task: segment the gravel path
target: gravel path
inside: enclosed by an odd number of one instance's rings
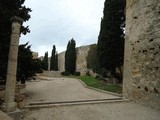
[[[121,103],[114,103],[100,104],[84,105],[68,106],[64,106],[49,108],[42,108],[44,109],[26,111],[24,115],[25,120],[159,120],[160,118],[160,111],[159,111],[146,107],[140,105],[132,102],[123,102]]]
[[[27,91],[26,104],[27,104],[30,102],[36,102],[53,101],[51,102],[58,101],[77,100],[92,99],[97,99],[114,98],[118,98],[120,97],[116,96],[100,92],[98,92],[98,91],[86,88],[84,86],[79,80],[70,78],[53,78],[45,81],[46,80],[41,80],[38,82],[28,82],[27,84],[26,93]]]
[[[120,102],[118,103],[110,103],[92,104],[78,105],[64,106],[60,106],[48,108],[42,108],[30,110],[24,110],[23,115],[23,120],[159,120],[160,118],[160,111],[147,107],[131,102]],[[75,79],[63,78],[53,78],[47,80],[49,81],[29,82],[27,84],[27,94],[28,96],[26,100],[27,103],[31,102],[50,101],[55,101],[74,100],[85,99],[106,98],[116,98],[116,96],[111,95],[95,91],[84,87],[79,81]]]

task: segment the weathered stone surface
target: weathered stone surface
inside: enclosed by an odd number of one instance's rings
[[[77,50],[77,56],[76,67],[76,71],[78,71],[82,74],[80,75],[85,75],[88,70],[87,67],[87,59],[88,53],[90,49],[90,45],[86,46],[78,47]]]
[[[62,72],[65,71],[65,52],[60,52],[62,53],[58,54],[58,70]]]
[[[160,4],[159,0],[127,0],[126,25],[126,34],[125,53],[124,70],[124,74],[123,93],[124,97],[129,98],[140,101],[141,103],[160,109]]]

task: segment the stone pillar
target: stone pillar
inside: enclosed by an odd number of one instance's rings
[[[8,62],[7,77],[6,81],[5,96],[5,101],[2,107],[2,110],[6,112],[12,112],[16,110],[16,103],[14,102],[15,94],[16,80],[17,64],[18,48],[19,43],[20,31],[21,25],[23,21],[24,20],[18,17],[14,17],[11,19],[12,23],[12,30],[10,46]]]
[[[123,86],[123,96],[139,102],[148,106],[149,106],[160,109],[160,21],[160,4],[159,0],[127,0],[126,13],[126,30],[125,51],[124,65]]]

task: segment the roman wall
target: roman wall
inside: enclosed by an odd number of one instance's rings
[[[128,98],[149,106],[160,109],[160,1],[158,0],[127,0],[126,13],[126,30],[125,51],[124,69],[123,90],[123,97]]]

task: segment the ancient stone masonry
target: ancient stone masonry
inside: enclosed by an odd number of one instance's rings
[[[87,67],[87,59],[88,53],[90,49],[90,45],[86,46],[78,47],[77,50],[77,54],[76,67],[76,71],[82,72],[81,73],[81,75],[85,75],[88,70]]]
[[[58,54],[58,70],[62,72],[65,71],[65,52],[60,52],[62,53]]]
[[[126,28],[125,53],[124,70],[123,97],[128,98],[139,101],[143,104],[151,106],[160,109],[160,1],[158,0],[127,0],[126,13]]]
[[[76,72],[77,71],[81,72],[81,75],[85,75],[87,70],[88,70],[87,67],[87,59],[86,61],[88,54],[89,49],[90,51],[90,45],[86,45],[88,46],[83,46],[76,48],[77,52],[76,68]],[[60,72],[65,71],[65,52],[63,52],[59,54],[58,57],[58,68]]]

